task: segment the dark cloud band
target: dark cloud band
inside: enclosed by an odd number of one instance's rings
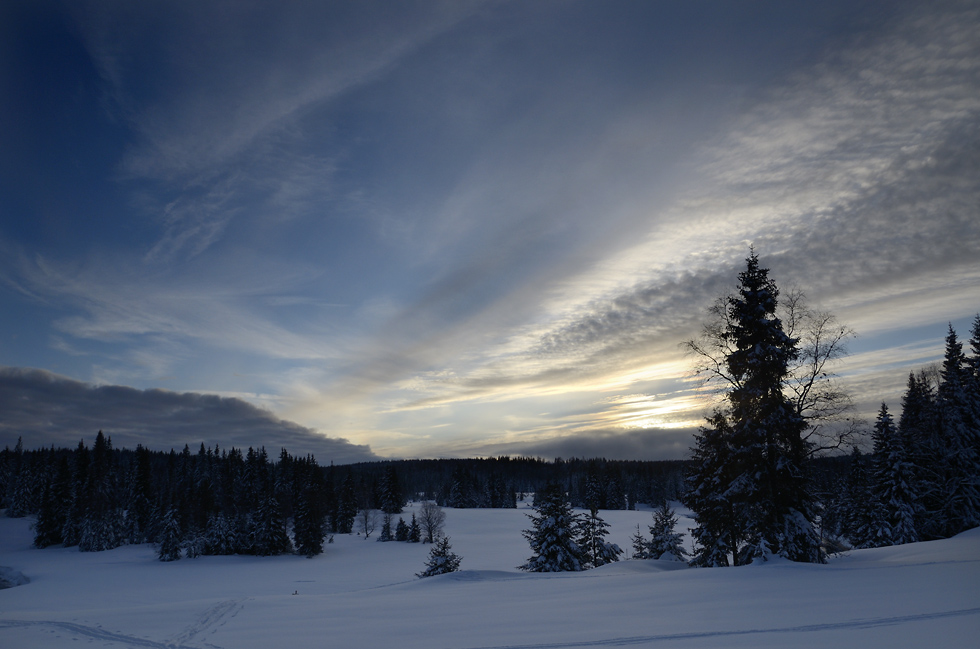
[[[21,435],[26,448],[75,446],[80,438],[91,441],[99,429],[111,436],[116,447],[134,448],[138,443],[154,450],[181,449],[186,443],[193,448],[200,445],[243,448],[264,446],[273,454],[283,447],[294,455],[314,454],[321,464],[333,463],[340,464],[377,459],[368,446],[353,444],[342,438],[328,438],[295,423],[279,419],[272,414],[240,399],[193,393],[179,393],[156,389],[142,390],[121,386],[95,386],[37,369],[0,367],[0,442],[12,446]]]

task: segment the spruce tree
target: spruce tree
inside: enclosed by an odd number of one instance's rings
[[[971,379],[962,348],[951,325],[946,340],[946,348],[940,383],[937,395],[937,405],[940,442],[937,449],[940,471],[938,486],[941,497],[942,507],[938,513],[940,530],[943,536],[951,536],[964,530],[980,525],[980,465],[977,449],[980,438],[980,422],[975,421],[969,386]]]
[[[285,526],[285,520],[277,499],[270,493],[264,497],[253,520],[250,541],[250,553],[262,556],[271,556],[292,552],[293,548],[292,543],[287,534]]]
[[[912,466],[908,459],[903,437],[899,434],[888,411],[886,404],[882,403],[876,422],[873,435],[874,440],[875,460],[873,489],[874,499],[881,509],[882,515],[879,522],[880,531],[877,535],[883,544],[903,544],[917,541],[916,521],[917,497],[913,489],[913,473]]]
[[[579,571],[585,569],[588,560],[578,543],[580,523],[579,517],[572,511],[564,488],[560,485],[552,483],[536,493],[534,504],[535,515],[528,515],[532,522],[532,528],[524,531],[523,535],[528,541],[534,554],[526,563],[518,567],[521,570],[535,572]]]
[[[613,510],[625,510],[627,507],[626,497],[619,480],[615,477],[610,477],[606,483],[605,492],[606,508]]]
[[[449,491],[448,506],[455,508],[470,508],[476,505],[472,487],[472,476],[461,466],[457,466],[453,472]]]
[[[422,539],[422,535],[421,528],[417,521],[415,513],[413,511],[411,522],[409,526],[408,542],[415,543],[420,543]]]
[[[881,537],[882,522],[885,518],[883,508],[874,496],[872,484],[873,474],[867,458],[855,447],[852,452],[850,469],[846,483],[847,494],[842,512],[841,531],[853,547],[861,549],[881,546],[883,541]]]
[[[788,374],[788,364],[797,357],[796,341],[785,334],[780,321],[775,315],[778,295],[777,288],[753,252],[747,260],[747,268],[739,275],[740,285],[737,294],[729,299],[730,326],[725,336],[733,347],[726,360],[727,370],[737,383],[728,394],[732,432],[732,462],[737,473],[727,491],[743,529],[744,543],[739,552],[743,561],[764,560],[773,553],[795,561],[819,562],[823,560],[814,526],[815,506],[808,484],[806,443],[802,436],[807,425],[783,392],[783,382]]]
[[[311,558],[321,553],[325,534],[324,530],[326,515],[321,497],[322,477],[319,467],[314,459],[309,458],[304,461],[297,461],[294,467],[296,471],[294,479],[302,484],[295,501],[294,532],[294,539],[297,553]]]
[[[129,543],[136,544],[144,543],[153,539],[153,531],[156,526],[153,491],[151,481],[150,453],[146,448],[138,444],[135,453],[135,462],[130,474],[125,525],[125,535]]]
[[[85,520],[86,504],[85,488],[90,460],[89,452],[83,440],[81,440],[74,454],[73,470],[66,516],[64,526],[62,530],[62,537],[65,547],[77,546],[81,537],[82,526]]]
[[[601,509],[606,508],[605,497],[598,477],[595,473],[590,471],[586,478],[584,500],[585,507],[589,509]]]
[[[409,539],[409,526],[405,523],[404,519],[400,517],[396,525],[395,532],[395,541],[402,542],[407,542]]]
[[[204,532],[202,553],[210,555],[231,555],[243,550],[245,544],[237,535],[237,530],[228,520],[225,515],[219,513],[209,518]]]
[[[30,484],[31,480],[23,448],[22,437],[18,437],[10,463],[10,472],[7,480],[8,484],[7,488],[8,500],[6,511],[7,516],[13,518],[21,518],[36,513],[30,502]]]
[[[969,398],[973,406],[974,416],[974,420],[980,420],[980,314],[977,314],[972,324],[971,337],[969,341],[970,353],[966,358],[968,379],[968,388]]]
[[[635,533],[630,538],[632,550],[632,559],[639,560],[650,559],[649,548],[649,539],[643,536],[639,524],[637,524]]]
[[[915,525],[920,540],[937,538],[941,535],[936,525],[938,518],[935,513],[942,508],[941,493],[938,487],[940,473],[937,458],[941,451],[938,432],[935,395],[929,380],[922,371],[918,376],[910,371],[905,394],[902,400],[902,412],[898,426],[898,433],[910,463],[912,472],[911,490],[917,494],[919,501],[916,512]]]
[[[966,392],[973,424],[980,428],[980,314],[977,314],[973,322],[969,344],[970,352],[966,359]],[[980,430],[975,437],[975,445],[974,454],[980,463]],[[980,473],[980,467],[977,467],[977,473]]]
[[[452,552],[452,548],[449,537],[441,535],[431,547],[429,556],[426,562],[423,572],[417,573],[417,577],[422,578],[458,571],[461,561],[461,557]]]
[[[394,466],[389,465],[386,469],[381,481],[380,488],[379,508],[384,512],[388,514],[397,514],[403,512],[404,500],[402,494],[402,490]]]
[[[63,531],[67,517],[67,511],[71,486],[71,469],[66,456],[62,456],[54,480],[43,489],[41,505],[34,527],[35,532],[34,543],[35,547],[42,548],[61,543],[63,539]]]
[[[651,538],[649,548],[650,558],[663,560],[686,561],[687,553],[683,546],[683,540],[684,534],[675,531],[678,520],[665,499],[653,515],[653,525],[649,527]]]
[[[581,521],[581,536],[578,543],[584,550],[587,560],[587,568],[593,568],[613,562],[618,561],[623,551],[617,544],[605,541],[608,531],[609,525],[598,515],[597,507],[592,507],[589,512]]]
[[[177,514],[174,508],[169,508],[163,520],[163,530],[158,553],[158,557],[160,561],[168,562],[181,559],[182,553],[182,533]]]
[[[728,490],[735,476],[735,466],[730,462],[732,433],[727,417],[721,412],[715,412],[699,430],[689,471],[686,477],[688,489],[683,502],[694,512],[697,525],[691,532],[695,542],[695,551],[690,563],[697,567],[717,567],[728,566],[730,556],[735,565],[739,564],[738,548],[741,542],[743,531],[736,513],[735,503],[728,497]]]
[[[377,539],[380,542],[389,542],[395,539],[394,538],[391,523],[391,514],[384,511],[382,518],[382,527]]]
[[[86,511],[78,544],[81,551],[102,551],[118,547],[123,541],[123,520],[121,511],[117,504],[116,491],[114,487],[114,471],[111,440],[99,430],[92,452],[92,460],[85,487],[86,495]]]
[[[348,534],[352,532],[355,520],[359,510],[355,485],[353,476],[349,471],[343,481],[341,487],[339,499],[336,532],[344,534]]]

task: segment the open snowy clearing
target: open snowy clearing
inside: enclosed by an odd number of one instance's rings
[[[853,552],[822,567],[780,562],[734,569],[690,569],[672,562],[625,561],[582,573],[524,574],[514,568],[529,557],[529,547],[519,532],[529,524],[523,504],[519,510],[445,510],[454,552],[462,556],[462,572],[418,580],[430,545],[377,542],[356,536],[337,536],[319,557],[208,557],[161,564],[151,546],[131,546],[100,553],[81,553],[75,548],[32,549],[29,520],[0,518],[0,566],[31,581],[0,592],[0,645],[6,649],[77,647],[79,641],[93,646],[214,649],[337,647],[538,648],[629,646],[684,647],[976,647],[980,634],[980,529],[948,540]],[[600,512],[611,526],[610,539],[625,548],[638,522],[645,533],[652,516],[649,511]]]

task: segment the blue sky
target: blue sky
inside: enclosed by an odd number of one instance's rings
[[[980,303],[980,11],[974,3],[596,2],[39,2],[4,2],[0,24],[0,358],[8,404],[33,404],[0,426],[0,442],[72,443],[104,427],[120,445],[277,444],[339,458],[519,454],[678,458],[707,407],[679,343],[696,334],[712,299],[731,290],[751,244],[783,290],[795,287],[857,331],[850,355],[838,368],[865,415],[886,399],[896,412],[907,372],[939,359],[948,321],[966,338]]]

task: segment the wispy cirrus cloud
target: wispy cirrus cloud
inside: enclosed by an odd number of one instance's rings
[[[782,286],[803,286],[814,300],[840,310],[842,319],[862,313],[862,325],[874,329],[891,325],[877,321],[865,305],[894,295],[915,301],[948,286],[959,292],[945,304],[954,311],[941,318],[958,318],[976,307],[962,299],[976,293],[975,259],[980,249],[980,187],[974,181],[980,168],[980,45],[974,36],[980,25],[977,9],[968,4],[952,3],[940,11],[915,11],[892,22],[880,34],[848,43],[816,64],[746,98],[746,107],[725,135],[700,150],[698,172],[671,206],[655,209],[637,245],[613,251],[586,271],[558,281],[542,275],[487,304],[477,317],[439,328],[440,336],[425,343],[416,338],[402,348],[387,346],[386,358],[400,358],[399,376],[410,375],[414,393],[393,398],[397,408],[440,407],[471,401],[511,399],[554,391],[600,389],[622,375],[645,376],[642,368],[680,362],[677,342],[692,335],[707,304],[728,290],[751,241]],[[438,360],[459,327],[494,340],[476,351],[449,354],[456,360],[443,366]],[[525,321],[495,329],[497,312],[525,314]],[[364,389],[387,390],[388,382]]]
[[[344,145],[329,153],[302,144],[311,134],[307,122],[312,111],[323,115],[333,101],[379,78],[428,42],[470,15],[480,3],[402,3],[384,8],[389,20],[374,20],[381,7],[368,3],[293,3],[275,8],[261,3],[206,2],[173,4],[166,19],[151,7],[93,7],[75,9],[89,49],[106,82],[112,109],[130,124],[137,136],[119,166],[122,179],[155,181],[172,199],[158,206],[145,206],[162,225],[163,235],[147,254],[150,260],[200,254],[221,237],[229,222],[244,212],[254,211],[256,196],[264,210],[281,213],[322,194]],[[141,66],[151,64],[139,57],[155,56],[154,65],[166,61],[167,69],[150,80],[138,74]]]
[[[304,333],[273,316],[280,313],[290,281],[301,284],[318,272],[296,266],[285,274],[278,268],[268,272],[258,263],[250,273],[227,277],[202,277],[195,273],[175,277],[171,272],[156,276],[143,270],[137,261],[129,259],[131,273],[126,273],[119,258],[110,267],[95,258],[69,263],[38,256],[30,258],[15,249],[9,249],[8,267],[29,293],[41,299],[71,305],[73,313],[54,321],[54,329],[79,341],[160,343],[169,346],[164,355],[178,361],[174,345],[202,342],[213,347],[252,352],[263,357],[288,359],[337,358],[343,344],[309,332]],[[320,306],[324,303],[307,296],[304,303]],[[192,355],[191,347],[186,347],[184,354]]]

